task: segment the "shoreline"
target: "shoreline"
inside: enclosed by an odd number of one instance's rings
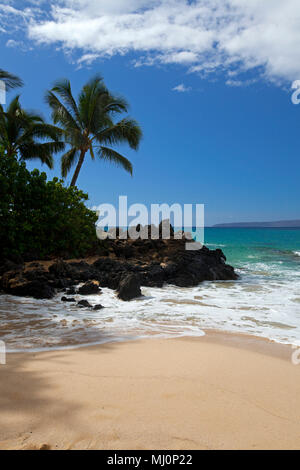
[[[255,449],[298,448],[300,441],[300,408],[299,404],[300,380],[300,368],[291,363],[291,347],[251,336],[226,334],[214,331],[200,338],[185,337],[173,339],[156,339],[104,344],[87,348],[37,353],[8,353],[6,366],[0,366],[0,402],[2,410],[2,425],[0,431],[0,449],[104,449],[109,450],[128,449],[132,450],[151,449]]]
[[[6,354],[14,355],[21,354],[39,354],[68,351],[81,350],[100,347],[107,344],[124,344],[141,341],[188,340],[194,341],[205,340],[209,342],[219,343],[223,345],[234,345],[238,348],[248,349],[257,351],[257,347],[262,353],[267,353],[272,349],[277,356],[279,351],[292,351],[295,346],[293,343],[284,343],[262,336],[255,335],[245,332],[233,332],[228,330],[224,330],[212,328],[202,328],[203,335],[192,335],[184,334],[177,336],[161,335],[149,334],[144,336],[120,337],[110,338],[100,342],[86,343],[64,346],[48,348],[16,349],[10,350],[6,348]]]

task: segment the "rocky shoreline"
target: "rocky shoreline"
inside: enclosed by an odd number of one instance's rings
[[[39,299],[49,299],[61,292],[63,301],[68,302],[76,301],[72,296],[78,293],[82,295],[101,293],[101,287],[107,287],[116,291],[119,298],[128,301],[141,295],[141,286],[156,287],[162,287],[165,283],[181,287],[193,287],[204,281],[229,280],[236,280],[238,276],[230,265],[226,264],[226,258],[221,249],[211,250],[204,246],[200,250],[185,251],[186,239],[175,239],[172,231],[170,239],[145,240],[119,239],[107,241],[107,248],[103,254],[95,259],[86,259],[71,261],[60,259],[55,259],[48,263],[38,262],[17,263],[7,260],[3,261],[0,267],[0,289],[5,293],[17,296],[27,296]],[[100,304],[94,307],[98,309],[103,308]],[[81,288],[75,288],[80,284]]]

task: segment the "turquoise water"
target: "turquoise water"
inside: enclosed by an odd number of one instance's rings
[[[271,275],[278,275],[279,277],[292,276],[290,277],[299,276],[300,262],[300,229],[253,229],[207,228],[205,231],[205,243],[209,248],[217,247],[221,248],[225,252],[228,263],[247,272],[256,271],[257,265],[264,265],[267,272]]]
[[[213,323],[229,331],[240,331],[266,337],[284,343],[300,344],[300,229],[252,229],[208,228],[205,232],[205,243],[210,249],[221,247],[227,258],[227,262],[234,266],[239,276],[239,280],[235,283],[215,283],[208,285],[206,293],[211,301],[215,300],[215,305],[223,309],[222,313],[215,311],[215,321],[210,321],[210,327]],[[214,316],[211,308],[208,317]]]

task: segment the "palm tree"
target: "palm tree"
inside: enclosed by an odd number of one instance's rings
[[[52,109],[52,117],[55,124],[59,124],[64,131],[66,143],[70,146],[69,151],[62,156],[61,166],[62,176],[66,177],[73,165],[77,164],[70,186],[75,186],[87,152],[89,152],[92,159],[95,160],[95,155],[102,160],[106,160],[124,168],[128,172],[132,175],[132,165],[130,161],[115,150],[107,146],[123,143],[127,143],[132,149],[137,150],[142,136],[142,132],[137,122],[127,117],[114,124],[114,115],[128,111],[128,103],[122,98],[113,96],[108,90],[100,76],[96,76],[83,87],[77,102],[73,96],[69,80],[63,80],[56,83],[53,89],[46,94],[46,100]]]
[[[23,86],[23,83],[21,79],[20,78],[1,69],[0,70],[0,81],[2,81],[5,83],[7,91],[8,90],[14,88]]]
[[[11,101],[6,112],[0,104],[0,147],[2,147],[7,155],[12,156],[16,156],[21,160],[39,159],[41,162],[46,164],[49,168],[53,168],[53,154],[63,151],[65,147],[62,137],[63,132],[55,126],[46,123],[40,115],[29,112],[22,109],[18,96]],[[48,140],[45,142],[41,141]]]

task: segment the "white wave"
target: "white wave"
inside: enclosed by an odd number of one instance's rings
[[[300,277],[296,276],[285,279],[270,274],[263,262],[257,268],[268,274],[255,275],[246,269],[241,269],[242,276],[239,281],[207,282],[193,288],[181,288],[167,285],[163,288],[142,288],[143,297],[129,302],[124,302],[118,299],[114,291],[104,288],[101,295],[85,296],[75,296],[77,301],[86,298],[93,305],[101,303],[105,308],[101,310],[80,309],[75,305],[61,302],[62,293],[51,300],[36,300],[2,296],[0,308],[0,329],[1,339],[7,342],[8,350],[49,349],[101,343],[109,341],[119,341],[150,336],[169,337],[189,335],[202,336],[205,329],[216,329],[265,337],[278,342],[292,344],[300,344]]]
[[[204,242],[205,246],[209,247],[222,248],[226,247],[226,245],[224,244],[219,244],[221,243],[216,244],[210,243],[205,243]]]
[[[300,251],[294,251],[293,253],[298,256],[300,256]]]

